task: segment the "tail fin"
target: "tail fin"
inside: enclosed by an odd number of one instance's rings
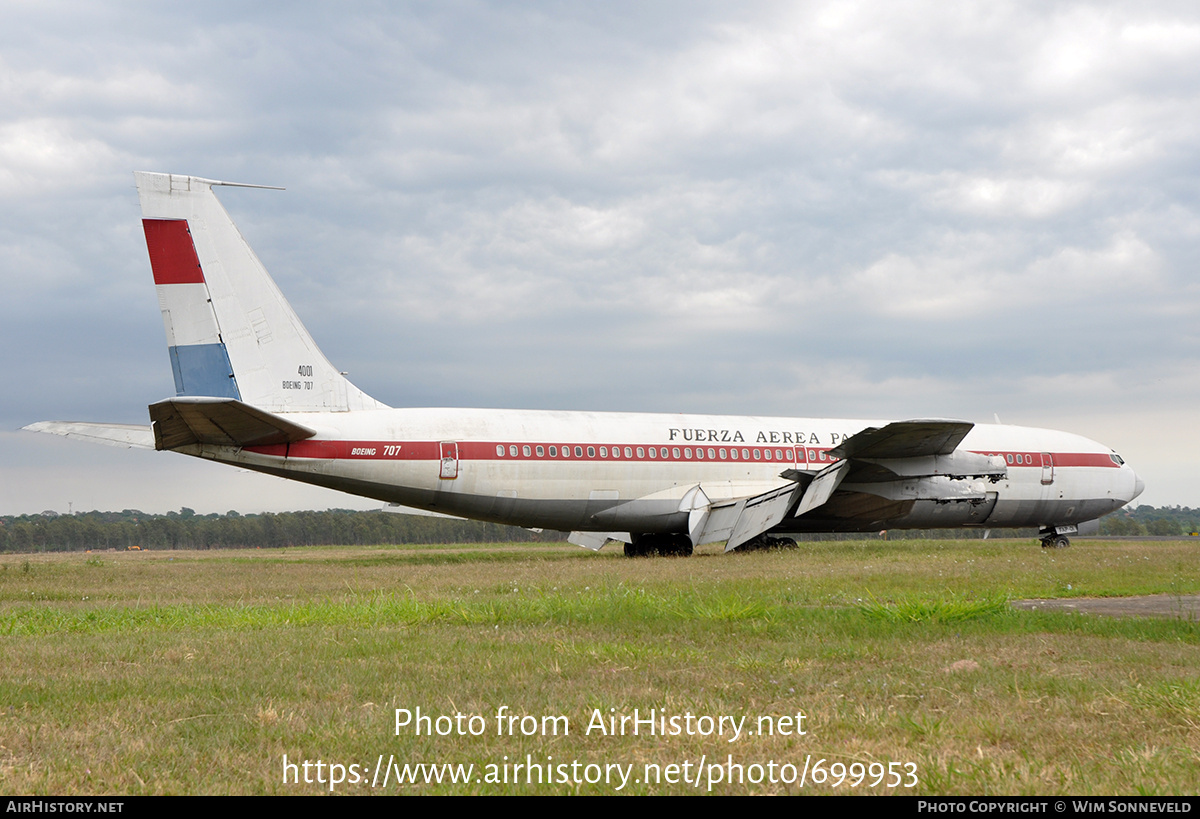
[[[212,186],[233,184],[189,176],[135,172],[143,216],[143,225],[164,323],[178,396],[230,398],[273,412],[334,411],[387,408],[355,387],[326,359],[215,196]]]

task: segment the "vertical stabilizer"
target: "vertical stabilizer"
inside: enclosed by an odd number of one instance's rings
[[[181,175],[135,172],[150,260],[166,331],[177,395],[233,398],[272,412],[343,411],[386,408],[351,384],[326,359],[215,196],[212,187],[229,183]]]

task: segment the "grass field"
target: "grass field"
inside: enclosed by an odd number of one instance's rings
[[[1034,541],[815,542],[787,552],[723,555],[709,551],[684,559],[634,559],[557,544],[0,556],[0,790],[7,794],[605,793],[1195,794],[1200,776],[1200,624],[1182,619],[1118,619],[1011,609],[1010,598],[1200,593],[1197,543],[1076,541],[1070,550],[1041,550]],[[654,716],[656,733],[600,733],[595,720],[635,716]],[[474,765],[465,783],[448,781],[459,770],[405,765]]]

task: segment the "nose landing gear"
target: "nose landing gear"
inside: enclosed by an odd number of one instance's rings
[[[1048,527],[1042,528],[1039,533],[1042,548],[1054,548],[1059,549],[1070,547],[1070,541],[1067,535],[1078,532],[1078,527],[1071,525],[1066,526]]]

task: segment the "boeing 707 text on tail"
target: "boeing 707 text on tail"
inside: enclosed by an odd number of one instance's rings
[[[149,406],[150,426],[41,421],[26,428],[113,444],[170,450],[434,513],[525,527],[571,531],[571,541],[597,550],[610,539],[624,542],[626,554],[690,553],[695,545],[726,542],[726,551],[781,542],[782,533],[876,531],[881,529],[1039,526],[1043,545],[1065,546],[1077,529],[1139,496],[1144,484],[1113,450],[1087,438],[1058,431],[940,419],[861,421],[838,419],[388,407],[358,389],[326,359],[216,197],[213,187],[231,184],[187,175],[135,173],[150,261],[165,327],[177,395]]]

